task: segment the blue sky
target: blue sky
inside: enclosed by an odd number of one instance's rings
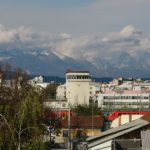
[[[41,31],[49,32],[54,34],[58,34],[63,32],[71,34],[75,36],[96,34],[100,36],[103,36],[109,33],[121,30],[124,26],[131,25],[141,29],[144,32],[150,34],[150,22],[149,18],[150,10],[149,8],[150,4],[150,0],[0,0],[0,23],[7,27],[12,28],[22,26],[30,27],[36,30]]]

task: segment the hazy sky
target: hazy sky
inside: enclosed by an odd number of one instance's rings
[[[124,27],[128,25],[131,25],[142,30],[146,34],[150,35],[150,0],[0,0],[0,23],[9,28],[15,28],[21,26],[30,27],[38,31],[42,31],[49,32],[53,34],[67,33],[74,36],[93,35],[97,35],[102,37],[110,32],[114,32],[119,31]]]

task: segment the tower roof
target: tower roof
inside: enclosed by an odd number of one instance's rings
[[[66,73],[91,73],[89,71],[79,70],[74,70],[68,69],[67,68]]]

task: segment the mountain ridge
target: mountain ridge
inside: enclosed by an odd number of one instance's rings
[[[10,64],[15,67],[19,67],[26,71],[30,74],[38,74],[55,76],[59,76],[63,77],[65,73],[66,69],[81,70],[89,70],[93,76],[100,77],[109,77],[111,74],[111,77],[116,77],[120,76],[129,77],[150,77],[150,64],[149,57],[150,59],[150,54],[149,52],[143,53],[135,57],[130,55],[128,52],[124,52],[117,55],[112,56],[111,58],[107,60],[104,58],[93,58],[91,62],[90,59],[82,57],[77,59],[71,57],[65,56],[63,56],[63,59],[54,53],[52,52],[47,52],[45,55],[42,50],[38,52],[36,50],[31,53],[27,51],[17,50],[19,49],[14,49],[9,51],[1,50],[0,51],[0,58],[1,62],[7,63]]]

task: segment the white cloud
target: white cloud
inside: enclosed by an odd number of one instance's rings
[[[71,38],[71,35],[66,33],[62,33],[60,34],[63,39],[67,39]]]
[[[115,52],[125,52],[123,51],[130,53],[131,55],[135,55],[137,52],[137,54],[145,51],[149,51],[150,47],[150,38],[145,36],[145,35],[140,29],[136,28],[133,26],[130,25],[125,27],[119,32],[114,32],[109,34],[105,37],[102,40],[103,43],[105,43],[105,45],[109,45],[109,49],[106,49],[111,53],[109,54],[113,54]]]
[[[120,36],[128,37],[135,36],[139,36],[142,32],[138,29],[137,29],[131,25],[124,27],[120,32]]]
[[[133,55],[135,55],[139,53],[147,51],[149,52],[150,46],[150,38],[145,36],[140,29],[134,27],[134,26],[130,25],[125,27],[121,30],[118,32],[113,32],[107,35],[103,38],[100,37],[96,35],[90,35],[77,37],[73,37],[72,35],[66,33],[62,33],[58,35],[53,35],[49,33],[43,32],[38,32],[31,29],[32,28],[21,27],[14,29],[9,29],[1,25],[0,26],[0,49],[10,50],[17,49],[15,48],[22,50],[31,52],[35,55],[35,51],[38,52],[46,54],[48,57],[48,52],[53,52],[58,55],[71,57],[76,59],[81,58],[85,58],[88,60],[98,59],[101,58],[108,57],[117,53],[124,52],[128,52]]]

